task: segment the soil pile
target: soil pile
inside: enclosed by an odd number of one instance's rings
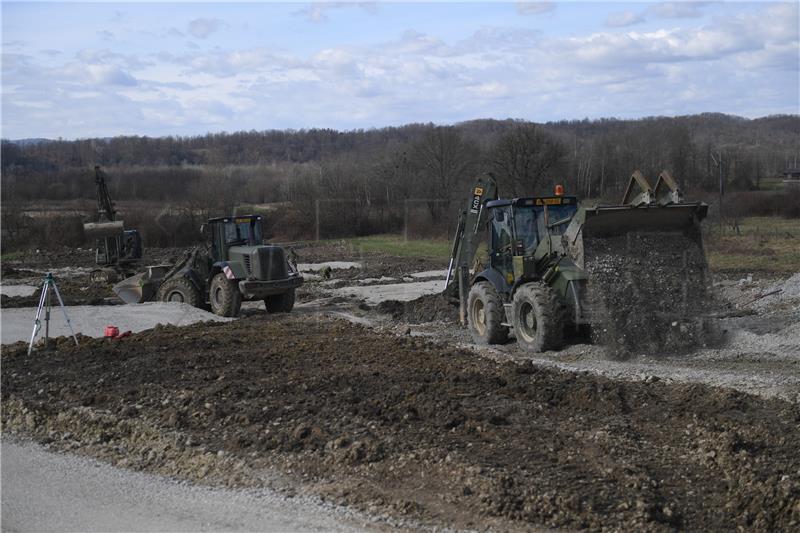
[[[630,233],[608,238],[591,238],[584,241],[590,303],[594,319],[593,336],[595,341],[608,346],[613,355],[622,356],[639,353],[654,355],[686,352],[714,340],[710,322],[703,317],[711,313],[713,305],[708,288],[707,265],[702,247],[685,235],[669,233]]]
[[[123,303],[114,296],[111,284],[92,283],[88,274],[59,277],[56,277],[56,283],[64,304],[68,306],[85,305],[101,305]],[[26,278],[29,283],[34,283],[40,287],[31,296],[18,296],[10,297],[0,294],[0,305],[4,308],[37,307],[41,294],[41,287],[44,276],[40,275],[37,277],[33,276]],[[58,306],[58,300],[54,292],[51,292],[51,305]]]
[[[386,335],[342,321],[315,317],[262,315],[224,324],[156,328],[118,341],[88,340],[81,347],[27,356],[23,343],[2,350],[3,428],[31,435],[55,448],[76,448],[124,466],[214,483],[249,485],[266,484],[265,472],[275,468],[323,497],[360,508],[460,528],[555,528],[603,530],[794,530],[800,525],[798,462],[800,405],[698,385],[613,381],[605,378],[511,363],[499,364],[468,352],[418,338]]]
[[[434,294],[420,297],[414,300],[408,301],[387,300],[378,304],[376,308],[379,312],[390,315],[397,320],[401,320],[411,323],[422,323],[436,321],[455,322],[459,321],[458,301],[441,294]]]

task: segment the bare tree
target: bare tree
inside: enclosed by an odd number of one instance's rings
[[[566,155],[566,148],[557,138],[543,131],[534,124],[527,123],[517,125],[500,138],[491,155],[491,161],[495,172],[502,184],[503,188],[511,188],[513,194],[530,194],[534,193],[544,177],[561,162]]]
[[[453,193],[462,198],[464,193],[459,186],[463,181],[471,180],[479,153],[478,146],[463,137],[456,127],[439,127],[432,128],[424,134],[422,138],[412,146],[410,157],[410,165],[417,175],[419,194],[429,199],[428,208],[434,221],[440,220],[443,213],[448,210]]]

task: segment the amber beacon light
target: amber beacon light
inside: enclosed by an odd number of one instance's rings
[[[555,188],[554,192],[556,196],[561,196],[564,194],[564,190],[563,185],[559,184],[558,184],[554,186],[556,187]]]

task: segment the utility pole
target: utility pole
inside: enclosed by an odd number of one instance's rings
[[[719,211],[720,225],[722,225],[723,209],[724,183],[723,177],[722,154],[721,150],[718,154],[718,158],[715,158],[713,152],[709,151],[709,153],[714,163],[718,167],[719,173],[719,188],[718,195]]]

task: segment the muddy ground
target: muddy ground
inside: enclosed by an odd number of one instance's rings
[[[715,321],[724,335],[721,343],[677,356],[640,353],[618,362],[605,347],[577,337],[560,352],[529,354],[510,344],[477,348],[459,323],[455,302],[439,295],[371,305],[341,289],[407,283],[411,292],[436,275],[419,272],[443,269],[439,262],[371,254],[355,257],[346,249],[299,249],[299,261],[341,260],[360,264],[307,278],[293,314],[268,316],[262,307],[246,305],[241,319],[232,323],[158,327],[117,341],[82,338],[78,349],[62,339],[58,350],[27,353],[23,344],[2,347],[2,429],[39,441],[51,448],[94,456],[116,465],[214,485],[271,487],[290,493],[308,493],[360,509],[394,525],[510,530],[548,529],[634,530],[795,530],[800,527],[800,350],[800,274],[791,278],[713,279]],[[17,283],[41,264],[3,265],[3,284]],[[82,285],[59,282],[66,299],[81,297]],[[110,294],[100,293],[101,303],[108,304]]]
[[[494,362],[463,349],[410,336],[399,337],[331,318],[261,315],[230,323],[160,328],[118,341],[86,340],[77,349],[65,342],[57,352],[27,354],[22,344],[4,349],[2,383],[4,430],[23,431],[56,448],[78,449],[124,466],[215,483],[250,486],[262,484],[274,467],[286,477],[275,485],[311,492],[369,511],[454,527],[634,529],[659,530],[790,530],[800,526],[800,463],[795,452],[800,445],[800,405],[707,386],[615,381],[591,375],[544,368],[528,363]]]

